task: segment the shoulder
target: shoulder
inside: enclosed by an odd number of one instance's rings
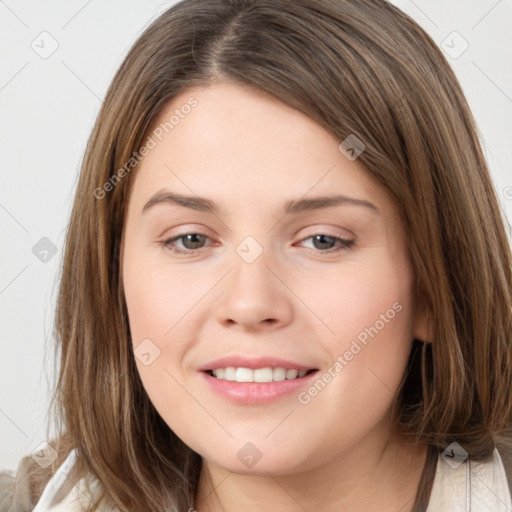
[[[503,463],[508,482],[510,491],[512,492],[512,447],[511,443],[506,444],[508,445],[501,446],[498,450],[500,456]]]
[[[483,512],[504,512],[512,509],[512,501],[505,467],[499,452],[495,449],[490,459],[482,462],[444,458],[440,455],[437,462],[437,467],[427,512],[464,512],[468,510],[477,510]]]
[[[46,484],[39,496],[35,497],[30,485],[30,478],[27,478],[27,469],[30,464],[30,456],[22,458],[16,473],[4,471],[0,473],[0,512],[83,512],[94,502],[100,493],[100,484],[91,474],[78,479],[72,474],[77,458],[77,450],[72,450]],[[110,511],[115,512],[115,508]]]
[[[31,456],[25,456],[20,460],[16,471],[4,470],[0,470],[0,512],[19,512],[32,511],[34,504],[34,490],[29,477],[29,472],[31,465]]]

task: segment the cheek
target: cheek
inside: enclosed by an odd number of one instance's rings
[[[326,341],[338,339],[341,343],[348,338],[353,338],[377,323],[377,331],[388,332],[393,329],[410,329],[411,274],[407,264],[402,265],[377,255],[363,264],[336,268],[317,279],[309,279],[303,283],[303,296],[307,298],[307,303],[313,314],[324,323],[325,328],[331,331],[331,336],[325,336]]]
[[[124,288],[132,335],[134,345],[146,338],[154,339],[164,350],[166,343],[175,338],[187,323],[189,314],[211,285],[208,280],[204,280],[189,271],[180,271],[179,265],[170,266],[160,254],[160,249],[135,250],[125,259]]]
[[[411,274],[405,262],[380,257],[373,263],[334,274],[323,281],[323,286],[310,286],[309,291],[310,304],[333,333],[322,327],[318,332],[323,334],[322,345],[330,357],[327,367],[319,378],[326,384],[316,383],[299,396],[299,401],[304,407],[299,409],[305,418],[322,417],[326,449],[333,446],[342,447],[348,442],[356,442],[383,419],[391,406],[405,370],[412,343],[412,331]],[[342,424],[345,434],[343,438],[339,436],[339,428]]]
[[[198,337],[197,330],[200,326],[197,318],[198,304],[212,286],[212,273],[187,271],[183,270],[184,266],[175,264],[171,266],[160,253],[160,249],[135,247],[132,251],[127,252],[124,262],[123,281],[131,334],[137,368],[145,389],[154,405],[164,418],[172,417],[167,408],[184,406],[190,402],[190,398],[179,383],[187,385],[187,375],[184,374],[187,352]],[[149,352],[149,365],[147,359],[140,356]]]
[[[411,348],[412,338],[412,273],[407,260],[403,257],[388,257],[384,251],[375,251],[375,256],[361,265],[356,265],[332,272],[319,283],[308,286],[308,306],[322,320],[323,344],[329,353],[332,363],[342,357],[344,378],[338,379],[356,386],[353,393],[369,393],[382,391],[389,394],[389,389],[396,390],[402,377]]]
[[[190,403],[190,397],[179,383],[183,381],[183,376],[180,368],[186,348],[184,332],[187,328],[189,317],[187,313],[200,297],[200,293],[194,289],[194,281],[190,287],[190,276],[171,268],[154,255],[157,251],[137,247],[126,253],[123,268],[123,282],[136,365],[143,385],[151,401],[159,413],[166,421],[174,416],[170,413],[174,408],[185,409]],[[143,354],[150,354],[146,359]]]

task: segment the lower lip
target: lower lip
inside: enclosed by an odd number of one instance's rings
[[[311,382],[319,371],[317,370],[301,378],[283,380],[264,383],[241,383],[234,381],[228,381],[211,376],[205,372],[200,372],[203,378],[212,390],[224,398],[241,405],[257,405],[270,403],[286,395],[296,392]]]

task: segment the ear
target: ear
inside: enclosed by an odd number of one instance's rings
[[[425,342],[432,342],[433,338],[433,315],[425,300],[419,299],[416,305],[413,321],[412,335],[414,339]]]

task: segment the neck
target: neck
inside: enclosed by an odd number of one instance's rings
[[[427,447],[423,445],[411,446],[400,440],[376,439],[336,455],[320,466],[304,471],[275,475],[269,474],[238,474],[228,471],[213,463],[203,460],[195,506],[196,512],[232,512],[242,510],[249,512],[262,512],[271,509],[275,512],[289,511],[291,507],[307,510],[366,512],[381,512],[387,510],[399,510],[403,512],[411,512],[427,456]]]

